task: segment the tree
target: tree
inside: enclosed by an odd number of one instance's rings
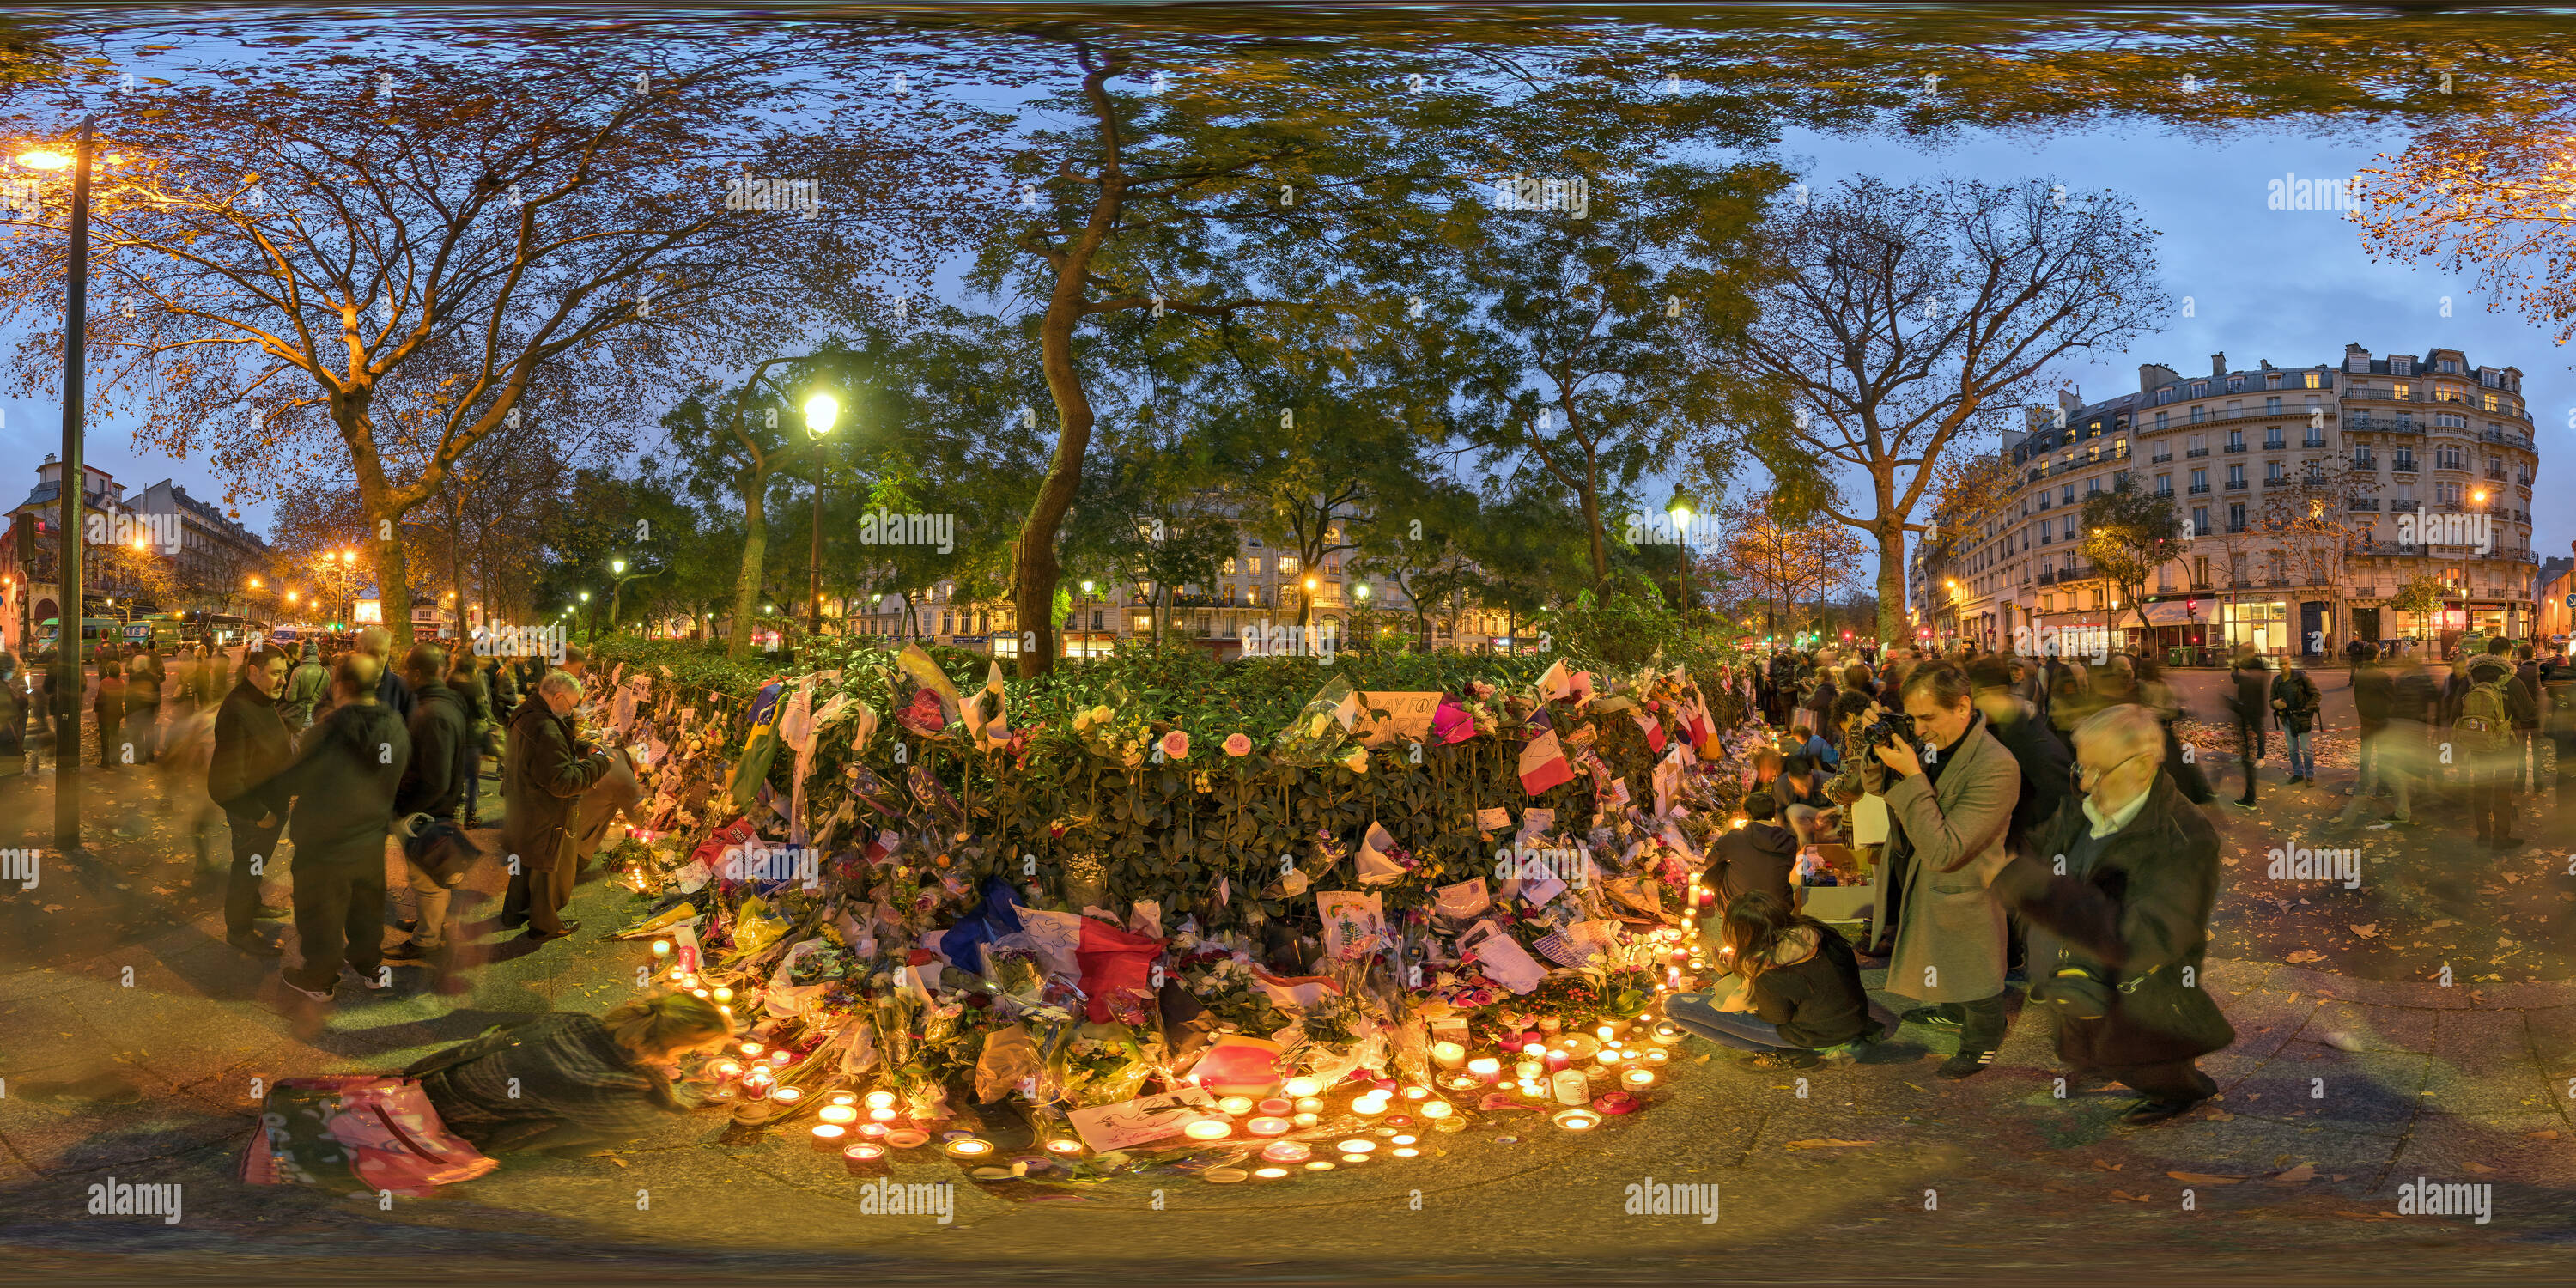
[[[2458,117],[2417,135],[2404,153],[2357,172],[2363,202],[2354,212],[2363,245],[2374,259],[2432,263],[2442,271],[2467,275],[2492,299],[2516,308],[2561,345],[2576,337],[2576,200],[2576,176],[2565,160],[2576,137],[2576,104],[2561,99],[2537,119],[2492,115]]]
[[[2106,193],[2073,199],[2044,179],[2006,187],[1956,180],[1901,188],[1865,177],[1781,213],[1773,234],[1779,270],[1758,289],[1762,312],[1742,349],[1744,359],[1767,378],[1775,405],[1747,411],[1751,443],[1773,473],[1826,493],[1825,514],[1873,538],[1879,553],[1877,592],[1882,642],[1903,639],[1905,533],[1922,529],[1912,516],[1962,433],[2012,414],[2038,391],[2051,362],[2096,348],[2118,351],[2148,328],[2167,303],[2155,279],[2152,232],[2132,216],[2130,204]],[[1867,505],[1845,503],[1832,475],[1847,468],[1863,474]]]
[[[2080,520],[2085,530],[2076,548],[2099,575],[2110,581],[2143,627],[2151,626],[2145,614],[2146,586],[2154,571],[2187,549],[2181,519],[2171,499],[2140,488],[2133,476],[2123,476],[2112,490],[2091,495],[2085,500]]]
[[[2410,577],[2386,602],[2388,608],[2413,614],[2419,638],[2425,638],[2424,626],[2429,616],[2439,610],[2449,592],[2449,585],[2439,574],[2427,572]]]
[[[2343,575],[2352,557],[2368,547],[2368,530],[2354,528],[2350,516],[2359,501],[2377,494],[2376,475],[2351,468],[2347,459],[2321,455],[2304,462],[2299,471],[2279,480],[2268,480],[2257,524],[2279,578],[2321,590],[2331,600],[2334,622],[2346,622],[2342,597]]]
[[[1665,464],[1686,440],[1711,438],[1723,417],[1731,368],[1712,357],[1735,341],[1752,312],[1743,280],[1764,198],[1788,180],[1774,167],[1750,164],[1719,171],[1666,165],[1624,179],[1618,188],[1589,186],[1546,210],[1547,197],[1465,215],[1460,281],[1477,303],[1476,340],[1490,355],[1464,391],[1479,407],[1489,464],[1522,463],[1553,478],[1579,505],[1595,586],[1611,573],[1610,511],[1647,472]]]
[[[1758,596],[1765,609],[1765,635],[1779,635],[1782,616],[1803,602],[1817,601],[1857,578],[1866,548],[1856,535],[1839,526],[1810,527],[1809,516],[1796,514],[1794,504],[1770,492],[1755,492],[1742,497],[1722,511],[1726,531],[1723,562],[1751,595]]]
[[[836,111],[861,90],[807,74],[822,45],[776,34],[765,41],[490,45],[379,62],[320,52],[225,69],[182,92],[130,92],[85,105],[119,149],[93,210],[99,292],[116,304],[89,315],[99,401],[139,410],[138,439],[183,457],[201,449],[246,492],[258,493],[281,464],[309,464],[353,478],[369,524],[389,628],[409,638],[408,564],[398,525],[441,491],[458,460],[495,431],[542,415],[559,441],[638,424],[659,393],[723,368],[870,296],[866,273],[925,267],[953,187],[973,151],[945,119],[909,110]],[[60,326],[47,325],[65,267],[64,238],[0,239],[0,318],[32,326],[16,357],[23,385],[46,388],[59,366]],[[779,263],[829,264],[845,289],[815,298],[778,289]],[[819,218],[772,209],[782,191]]]

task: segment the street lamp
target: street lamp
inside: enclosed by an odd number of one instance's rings
[[[812,633],[819,637],[822,631],[819,580],[821,558],[823,509],[823,472],[821,467],[819,443],[831,430],[837,420],[840,408],[837,399],[827,392],[818,392],[809,398],[804,406],[809,439],[818,445],[814,486],[808,597]]]
[[[22,165],[37,170],[72,169],[64,335],[64,365],[60,491],[61,551],[60,585],[63,608],[57,615],[55,674],[60,691],[77,695],[81,691],[80,658],[83,582],[80,534],[84,531],[83,517],[86,299],[88,286],[89,215],[94,153],[94,117],[84,118],[71,154],[44,148],[30,150],[17,158]],[[74,755],[59,755],[61,732],[56,733],[55,827],[57,847],[67,855],[80,851],[78,721],[73,722]]]
[[[1676,542],[1680,555],[1680,573],[1683,611],[1687,613],[1692,603],[1692,592],[1690,582],[1690,556],[1686,530],[1693,516],[1693,512],[1686,498],[1677,490],[1668,506],[1668,514],[1674,524]]]

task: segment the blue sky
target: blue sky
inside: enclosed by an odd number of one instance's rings
[[[2193,298],[2195,317],[2176,316],[2133,349],[2062,370],[2090,402],[2134,389],[2138,363],[2159,362],[2187,376],[2209,371],[2209,354],[2225,351],[2231,368],[2340,364],[2346,343],[2360,343],[2376,356],[2458,347],[2476,364],[2520,367],[2540,458],[2532,510],[2537,524],[2532,547],[2543,558],[2566,554],[2576,531],[2576,508],[2548,501],[2576,454],[2576,376],[2546,330],[2510,313],[2492,311],[2467,280],[2431,268],[2372,262],[2341,212],[2269,210],[2266,183],[2286,177],[2345,177],[2407,147],[2408,133],[2395,128],[2376,138],[2322,140],[2284,131],[2245,130],[2214,138],[2175,136],[2148,129],[2116,129],[2024,139],[1984,135],[1935,151],[1904,139],[1794,135],[1782,150],[1814,187],[1868,172],[1904,180],[1956,175],[1994,181],[2049,176],[2075,190],[2113,188],[2135,202],[2141,219],[2161,233],[2156,249],[2170,293]]]

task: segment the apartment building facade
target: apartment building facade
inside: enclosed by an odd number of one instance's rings
[[[2065,392],[2056,409],[2036,409],[2002,449],[2012,482],[1978,513],[1934,516],[1936,524],[1965,526],[1908,569],[1920,616],[1930,633],[2008,647],[2054,630],[2107,631],[2135,646],[2226,651],[2242,644],[2269,655],[2330,651],[2355,638],[2451,640],[2466,632],[2527,638],[2539,629],[2531,502],[2538,461],[2518,368],[2475,365],[2455,348],[2379,357],[2355,343],[2338,363],[2230,370],[2223,354],[2213,355],[2208,376],[2185,377],[2163,365],[2141,365],[2138,390],[2095,403]],[[2135,606],[2081,556],[2083,502],[2123,480],[2172,500],[2186,533],[2178,555],[2158,568]],[[2429,601],[2405,595],[2410,583],[2440,589]]]

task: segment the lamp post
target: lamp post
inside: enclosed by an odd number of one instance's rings
[[[83,119],[72,157],[41,151],[24,154],[20,162],[34,169],[73,169],[67,283],[59,508],[61,528],[60,585],[55,666],[57,692],[73,705],[70,755],[63,755],[61,721],[56,727],[55,831],[57,848],[67,855],[80,850],[80,767],[78,697],[81,690],[80,659],[84,611],[81,539],[83,520],[86,292],[88,286],[89,210],[94,151],[94,119]]]
[[[595,646],[597,626],[597,614],[595,610],[589,614],[589,627],[586,642]],[[587,590],[579,591],[578,597],[581,603],[586,604],[591,602],[591,594]]]
[[[628,582],[656,575],[657,571],[639,571],[632,574],[626,573],[627,563],[622,557],[611,560],[612,573],[615,578],[609,612],[609,625],[613,635],[619,620],[623,586]]]
[[[1680,583],[1683,612],[1687,614],[1693,603],[1690,579],[1690,553],[1686,531],[1693,514],[1687,499],[1677,491],[1667,510],[1674,524],[1677,546],[1680,552]]]
[[[808,399],[804,408],[807,420],[807,431],[815,459],[816,472],[813,487],[812,542],[809,563],[809,604],[811,633],[819,637],[822,631],[819,577],[822,550],[823,490],[823,467],[820,444],[832,429],[840,410],[838,400],[828,393],[817,393]]]

